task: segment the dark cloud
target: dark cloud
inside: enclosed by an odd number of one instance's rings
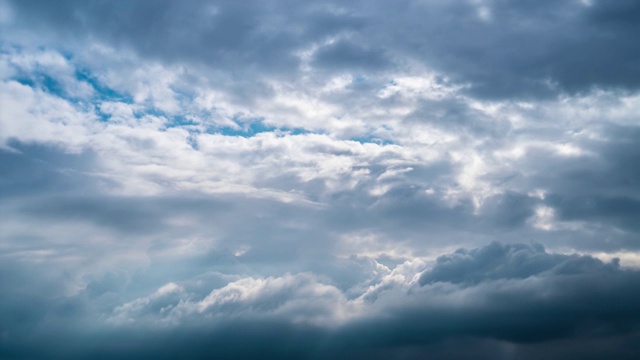
[[[640,153],[638,143],[640,129],[635,126],[613,126],[605,131],[606,139],[587,145],[599,154],[599,158],[584,159],[581,164],[572,164],[562,177],[567,183],[557,182],[550,187],[554,190],[549,200],[550,204],[559,209],[559,214],[562,218],[570,220],[597,221],[603,223],[610,223],[621,228],[636,232],[640,230],[636,221],[640,210],[640,195],[638,191],[640,184]]]
[[[474,5],[467,2],[412,4],[378,11],[392,11],[393,15],[386,14],[384,26],[379,24],[379,29],[394,29],[383,38],[390,43],[395,40],[409,56],[421,55],[421,59],[461,82],[472,83],[471,93],[483,97],[509,97],[513,96],[538,97],[552,96],[558,92],[585,93],[596,87],[635,90],[640,83],[638,77],[621,75],[637,73],[637,39],[634,34],[637,26],[625,20],[627,15],[638,11],[633,0],[612,4],[604,1],[594,1],[594,6],[585,6],[578,2],[554,2],[490,1]],[[482,19],[481,10],[486,12],[486,18]]]
[[[623,196],[611,196],[607,197],[595,195],[593,196],[583,196],[551,195],[548,201],[549,204],[560,210],[558,215],[564,220],[596,221],[609,224],[637,232],[640,229],[637,220],[640,215],[640,200],[638,200]]]
[[[85,35],[94,36],[117,47],[130,47],[141,55],[168,61],[185,60],[221,69],[260,69],[283,75],[297,73],[300,63],[297,53],[312,44],[338,34],[350,34],[356,43],[341,40],[320,49],[312,63],[319,67],[350,72],[397,67],[385,54],[392,54],[421,62],[442,72],[458,82],[471,84],[470,92],[481,97],[548,97],[563,92],[584,93],[596,88],[634,90],[639,87],[637,24],[634,17],[640,8],[634,0],[616,2],[594,1],[590,7],[578,1],[556,2],[489,1],[475,4],[461,1],[446,3],[433,2],[368,2],[344,4],[326,3],[324,7],[310,7],[286,1],[276,3],[248,2],[237,3],[192,1],[183,3],[137,1],[124,3],[67,1],[53,5],[48,2],[22,1],[13,3],[18,25],[49,31],[61,31],[65,38],[83,41]]]
[[[596,337],[635,333],[638,325],[636,302],[639,294],[631,290],[640,280],[639,272],[620,269],[615,261],[607,264],[588,256],[549,254],[540,245],[505,245],[494,243],[483,247],[470,250],[461,249],[452,254],[440,257],[433,268],[424,272],[420,278],[421,289],[412,291],[414,298],[412,304],[392,305],[384,314],[398,316],[385,327],[368,327],[367,334],[379,341],[387,341],[391,343],[418,344],[443,338],[464,336],[485,337],[519,343],[540,342],[575,337]],[[398,334],[395,338],[389,334]]]
[[[606,228],[615,227],[629,233],[631,237],[615,240],[621,242],[616,244],[600,244],[604,246],[634,248],[638,245],[633,238],[639,231],[637,219],[640,210],[639,171],[640,156],[638,142],[638,126],[605,124],[601,126],[600,135],[597,139],[578,137],[565,140],[579,148],[582,154],[577,156],[562,156],[546,147],[535,148],[528,150],[515,175],[507,181],[513,188],[530,189],[537,188],[545,191],[544,199],[533,201],[533,205],[544,205],[554,209],[554,215],[559,221],[578,222],[587,226]]]
[[[476,351],[481,356],[523,357],[544,354],[551,358],[560,358],[580,345],[589,348],[591,356],[608,354],[609,358],[626,359],[640,352],[634,341],[638,335],[640,294],[633,290],[640,287],[640,274],[636,271],[622,269],[615,263],[604,263],[588,256],[549,254],[539,245],[507,245],[494,243],[481,248],[460,250],[440,257],[434,267],[422,273],[421,284],[407,292],[392,288],[386,290],[365,315],[338,327],[328,327],[292,322],[287,316],[273,315],[301,300],[314,279],[309,275],[276,279],[258,297],[247,300],[236,296],[234,305],[254,312],[255,317],[240,316],[237,311],[216,312],[216,318],[204,317],[187,322],[181,320],[163,325],[145,325],[144,319],[160,316],[174,305],[189,301],[182,290],[161,292],[135,304],[144,307],[145,316],[138,318],[137,322],[101,327],[83,321],[83,301],[80,295],[35,303],[34,296],[15,292],[19,299],[2,298],[3,309],[13,309],[10,322],[4,322],[3,358],[84,358],[88,356],[99,358],[170,358],[179,354],[185,358],[253,358],[259,355],[279,359],[302,358],[345,358],[370,354],[375,358],[413,358],[431,354],[436,358],[446,358],[455,354],[467,359]],[[41,310],[22,317],[12,301],[28,307],[36,306]],[[21,336],[14,327],[19,322],[22,327],[38,323],[37,328],[31,328],[29,337]],[[89,326],[83,333],[78,333],[78,326]],[[95,295],[93,284],[85,290]],[[306,305],[306,311],[313,311],[314,307]],[[466,350],[456,349],[466,343]]]
[[[501,226],[513,228],[521,228],[525,223],[534,213],[534,208],[537,203],[537,200],[528,195],[511,192],[491,197],[485,200],[482,207],[481,219],[477,220],[480,222],[486,221],[491,223],[491,226]]]
[[[529,245],[519,244],[504,245],[499,243],[493,243],[484,247],[470,250],[460,249],[450,255],[445,255],[438,258],[434,267],[421,276],[420,281],[422,285],[444,282],[466,285],[474,285],[488,280],[511,279],[525,279],[539,274],[551,273],[555,275],[566,275],[594,272],[610,272],[619,271],[617,263],[604,264],[598,260],[588,256],[570,256],[547,253],[542,245],[538,244]]]
[[[312,64],[320,69],[324,68],[332,70],[340,70],[347,69],[352,72],[376,70],[382,68],[388,67],[390,62],[382,51],[378,50],[372,50],[360,47],[356,44],[346,41],[338,41],[334,43],[323,47],[318,50],[314,57]]]
[[[95,37],[117,48],[134,50],[138,55],[172,63],[184,61],[217,69],[249,73],[253,70],[260,70],[259,74],[277,73],[281,74],[296,73],[300,59],[294,54],[308,43],[345,30],[359,27],[360,20],[348,14],[340,14],[313,7],[301,7],[294,2],[265,3],[261,2],[208,2],[197,0],[177,5],[167,1],[153,2],[140,1],[126,4],[116,4],[100,1],[89,2],[69,1],[53,6],[47,2],[19,2],[12,4],[15,9],[19,23],[38,24],[38,29],[47,31],[52,27],[72,43],[89,40],[85,36]]]

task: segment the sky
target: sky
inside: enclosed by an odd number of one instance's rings
[[[0,0],[0,359],[603,359],[640,359],[640,36],[640,2],[635,0],[507,0],[199,1]]]

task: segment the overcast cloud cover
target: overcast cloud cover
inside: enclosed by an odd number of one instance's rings
[[[629,0],[199,1],[0,1],[0,359],[450,359],[640,359],[640,10],[640,1]]]

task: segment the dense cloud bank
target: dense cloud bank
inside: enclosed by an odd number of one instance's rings
[[[18,1],[12,4],[16,22],[30,22],[41,31],[55,29],[51,37],[71,37],[80,42],[86,36],[125,48],[129,47],[141,54],[167,62],[205,63],[243,71],[259,71],[286,76],[299,70],[305,61],[296,55],[302,49],[320,47],[311,53],[311,65],[325,72],[358,71],[363,73],[389,70],[415,60],[450,75],[455,81],[470,83],[473,93],[491,97],[516,96],[549,96],[562,91],[582,93],[596,87],[636,90],[640,84],[637,66],[640,55],[637,36],[640,7],[635,0],[607,1],[402,1],[392,4],[384,1],[326,2],[311,4],[288,1],[265,3],[260,1],[228,2],[210,2],[197,0],[183,3],[136,1],[131,4],[111,4],[107,2],[65,1],[53,4],[47,1]],[[321,44],[333,36],[334,42]]]
[[[275,358],[338,358],[367,354],[374,357],[399,356],[423,356],[433,351],[436,357],[477,355],[477,351],[485,351],[488,358],[496,355],[517,358],[547,351],[554,357],[553,348],[579,341],[587,343],[592,357],[630,358],[639,354],[638,346],[629,346],[614,350],[607,341],[625,343],[637,338],[640,318],[640,271],[621,269],[617,261],[606,263],[589,256],[552,254],[539,245],[492,243],[479,248],[459,250],[439,257],[433,265],[424,269],[408,262],[391,269],[372,269],[368,279],[343,292],[335,286],[333,279],[308,273],[286,274],[281,276],[236,278],[219,274],[217,287],[212,282],[206,289],[193,279],[165,284],[151,293],[114,307],[123,291],[117,288],[118,278],[113,274],[92,282],[75,295],[42,297],[16,290],[16,284],[3,280],[3,292],[14,295],[3,298],[3,356],[7,358],[93,357],[162,358],[185,356],[192,358],[252,358],[256,356]],[[18,289],[36,285],[34,273],[21,273],[13,278],[21,280]],[[455,350],[455,343],[469,347],[464,350]],[[14,264],[4,264],[5,271]]]
[[[629,0],[512,1],[508,0],[299,2],[295,1],[0,1],[0,358],[287,358],[634,359],[639,357],[640,179],[640,84],[639,1]]]

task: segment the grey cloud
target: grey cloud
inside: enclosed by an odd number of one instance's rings
[[[18,26],[35,23],[41,29],[64,29],[64,36],[82,41],[77,34],[92,34],[115,46],[129,45],[140,54],[172,62],[181,59],[219,68],[263,69],[274,74],[297,74],[300,63],[296,53],[307,46],[328,36],[343,33],[353,34],[357,45],[341,41],[320,50],[313,62],[319,66],[356,72],[360,69],[382,68],[395,69],[399,66],[387,60],[383,52],[421,62],[442,72],[458,82],[471,84],[471,93],[481,97],[550,97],[560,92],[585,93],[594,88],[636,90],[640,84],[638,75],[637,23],[631,20],[640,7],[633,0],[615,2],[595,1],[591,7],[578,2],[556,2],[489,1],[482,5],[459,1],[446,4],[432,1],[417,3],[362,2],[311,8],[292,2],[271,3],[253,2],[233,3],[192,1],[178,6],[168,2],[140,2],[116,4],[105,2],[65,2],[54,6],[47,2],[16,2],[12,4],[18,17]],[[480,11],[488,12],[484,21]]]
[[[27,196],[36,193],[59,194],[89,192],[96,188],[92,182],[92,178],[86,173],[91,170],[91,165],[95,160],[95,155],[89,152],[77,154],[71,154],[60,151],[52,151],[50,146],[38,144],[24,144],[17,142],[9,142],[13,151],[0,150],[0,171],[3,175],[0,181],[0,198],[13,198],[19,196]]]
[[[126,275],[125,277],[124,274],[109,272],[99,278],[95,279],[87,284],[85,290],[88,296],[91,298],[102,296],[109,293],[121,292],[126,285],[127,281]]]
[[[452,202],[443,197],[447,190],[444,184],[456,185],[452,172],[456,169],[447,164],[436,164],[434,168],[420,167],[397,183],[391,184],[389,190],[382,196],[365,195],[365,189],[361,192],[337,194],[332,201],[332,210],[323,214],[325,227],[344,232],[367,232],[380,235],[389,241],[400,243],[411,240],[412,248],[419,252],[426,243],[432,246],[444,246],[452,241],[462,244],[472,244],[498,238],[504,242],[521,241],[522,236],[534,239],[540,235],[530,231],[528,223],[535,213],[535,208],[543,203],[538,198],[516,191],[508,191],[485,198],[481,206],[477,210],[471,199],[465,197]],[[552,237],[544,234],[545,242]],[[426,190],[433,190],[435,194],[428,194]],[[429,188],[428,183],[434,183],[433,188]],[[519,239],[512,239],[516,233]],[[571,245],[579,247],[580,243]]]
[[[484,247],[471,250],[461,249],[450,255],[445,255],[438,258],[434,267],[422,274],[419,282],[423,285],[439,282],[447,282],[469,286],[490,280],[509,279],[525,279],[536,275],[545,276],[549,273],[556,275],[565,275],[595,272],[619,272],[618,263],[604,264],[598,260],[588,256],[570,256],[547,253],[542,245],[538,244],[529,245],[519,244],[504,245],[499,243],[493,243]]]
[[[615,225],[635,232],[639,230],[636,220],[640,210],[640,193],[638,192],[640,175],[640,151],[638,151],[638,136],[640,129],[635,126],[622,127],[614,126],[604,131],[607,140],[586,145],[600,155],[600,159],[589,159],[581,164],[572,165],[562,178],[568,183],[558,182],[550,188],[559,187],[551,195],[549,202],[560,210],[560,217],[572,220],[598,221]]]
[[[369,71],[389,67],[390,61],[382,51],[367,49],[350,42],[342,40],[320,48],[315,55],[312,64],[317,67],[333,70],[340,70],[347,69],[352,72],[363,71]]]
[[[355,327],[366,332],[360,338],[391,344],[417,345],[449,337],[486,337],[518,343],[535,343],[558,339],[581,337],[587,338],[620,334],[634,334],[638,326],[637,292],[631,291],[640,280],[637,271],[620,269],[615,262],[608,264],[587,256],[551,254],[545,252],[543,247],[526,245],[504,245],[495,243],[484,247],[470,250],[459,250],[453,254],[442,256],[433,268],[424,272],[420,280],[422,287],[411,291],[406,302],[389,302],[384,316],[393,318],[383,327],[373,327],[373,319]]]
[[[304,4],[294,1],[269,2],[67,1],[0,1],[2,55],[3,99],[11,99],[1,125],[11,134],[37,140],[10,139],[0,154],[0,358],[345,358],[640,358],[640,271],[624,267],[637,256],[640,208],[640,132],[634,121],[638,85],[638,4],[633,1],[510,1],[407,1]],[[61,58],[65,74],[50,73],[102,94],[76,99],[43,84],[18,86],[12,76],[42,65],[56,67]],[[276,134],[227,136],[213,117],[252,124]],[[42,145],[58,136],[77,145],[66,148]],[[165,100],[175,102],[176,119],[158,109]],[[594,252],[623,258],[607,262],[582,253]],[[50,116],[45,103],[53,98],[60,109]],[[101,95],[114,99],[111,118]],[[394,144],[375,147],[376,137]],[[437,257],[453,245],[464,248]],[[306,135],[281,134],[284,128]]]
[[[616,197],[608,197],[595,195],[589,196],[551,195],[548,199],[547,203],[560,210],[559,215],[562,220],[570,221],[574,220],[587,221],[597,221],[601,223],[609,224],[637,232],[640,229],[637,221],[640,215],[640,200],[635,199],[624,196]]]
[[[64,176],[56,186],[75,192],[72,196],[64,193],[33,196],[45,188],[29,187],[33,194],[25,193],[23,198],[5,202],[3,207],[8,215],[4,222],[37,220],[43,229],[66,223],[69,227],[88,226],[115,239],[114,243],[127,247],[140,245],[152,254],[159,254],[180,244],[174,239],[201,239],[206,244],[216,244],[211,254],[212,259],[207,261],[207,250],[203,252],[202,265],[218,263],[235,268],[239,262],[269,268],[275,259],[281,264],[276,268],[286,268],[297,264],[295,269],[302,271],[316,258],[320,264],[339,244],[343,233],[376,233],[386,242],[410,243],[418,252],[423,245],[444,246],[454,239],[460,244],[471,244],[496,239],[510,243],[514,235],[542,242],[548,245],[556,243],[582,249],[618,249],[622,246],[633,246],[632,239],[621,236],[605,244],[596,239],[602,232],[577,240],[574,234],[543,234],[529,227],[536,206],[544,205],[556,208],[559,220],[590,219],[606,224],[621,224],[633,229],[633,209],[611,204],[618,215],[598,214],[596,205],[610,198],[604,195],[614,190],[622,193],[616,197],[633,206],[633,200],[625,198],[622,185],[613,177],[604,176],[601,159],[591,164],[583,158],[558,158],[546,153],[528,157],[524,169],[530,166],[537,170],[541,163],[557,172],[524,170],[532,175],[508,180],[513,190],[487,198],[477,210],[468,198],[459,199],[455,204],[443,198],[446,184],[455,185],[456,168],[446,161],[437,162],[430,166],[416,165],[414,170],[391,181],[389,190],[381,196],[373,196],[368,193],[372,183],[365,181],[353,190],[333,194],[331,198],[324,198],[329,207],[302,206],[264,199],[246,199],[231,195],[210,196],[197,193],[177,192],[156,197],[116,196],[93,193],[81,194],[80,189],[95,189],[100,181],[92,176],[83,178]],[[628,173],[625,178],[633,178],[633,142],[630,135],[629,142],[611,143],[616,149],[607,146],[596,150],[612,159],[613,175]],[[52,185],[57,170],[43,175],[38,167],[20,176]],[[549,191],[544,201],[525,192],[538,187]],[[45,240],[36,228],[22,235],[38,238],[39,246],[45,246]],[[60,233],[68,244],[85,235]],[[5,154],[28,162],[33,161],[26,151],[23,155]],[[374,178],[386,168],[374,166],[370,170]],[[83,166],[81,173],[96,173],[99,169]],[[291,178],[292,186],[314,186]],[[567,175],[573,169],[587,172],[579,176]],[[78,167],[71,162],[55,165],[64,168]],[[603,195],[587,192],[583,189],[600,189]],[[591,201],[592,207],[578,206],[580,201]],[[436,192],[431,195],[424,193],[430,185]],[[581,178],[581,184],[572,184],[572,178]],[[618,185],[605,188],[608,180]],[[237,250],[243,253],[238,258],[232,254]],[[55,158],[49,147],[47,157]],[[16,193],[8,186],[7,195]],[[628,161],[616,154],[627,154]],[[16,179],[16,186],[25,183]],[[77,249],[81,242],[72,246]]]
[[[181,241],[193,240],[203,242],[198,245],[213,248],[201,251],[197,261],[191,263],[192,269],[176,264],[170,267],[176,277],[182,271],[191,272],[206,268],[236,268],[242,264],[252,264],[261,268],[296,269],[302,271],[311,263],[323,263],[335,249],[342,232],[379,231],[392,236],[396,231],[419,234],[435,224],[451,228],[460,225],[460,216],[469,224],[470,208],[452,210],[437,200],[424,196],[415,197],[422,189],[408,187],[400,184],[382,198],[376,198],[361,194],[367,189],[353,193],[346,193],[331,200],[330,208],[295,204],[289,204],[267,199],[249,199],[234,195],[211,196],[198,193],[179,192],[157,196],[110,195],[106,193],[111,187],[101,183],[101,178],[85,175],[101,172],[98,164],[74,165],[75,159],[85,155],[64,155],[49,146],[37,152],[25,147],[23,154],[6,154],[7,158],[25,165],[33,163],[33,167],[25,167],[4,179],[13,181],[5,186],[7,199],[0,208],[7,215],[0,223],[6,229],[36,221],[39,227],[22,227],[12,233],[30,241],[26,243],[17,238],[5,239],[11,245],[10,252],[19,249],[69,251],[78,255],[102,256],[120,251],[144,250],[155,261],[161,261],[158,272],[167,275],[162,269],[167,260],[160,260],[167,251],[181,246]],[[18,198],[18,188],[26,184],[45,184],[56,188],[26,186]],[[61,175],[59,168],[76,169],[73,176]],[[40,159],[56,159],[54,164]],[[81,240],[88,236],[97,241]],[[243,252],[238,257],[232,254],[238,251]],[[52,243],[49,237],[53,237],[57,240]]]
[[[489,221],[494,226],[502,226],[520,229],[525,223],[534,213],[534,206],[538,203],[537,199],[527,195],[513,192],[506,192],[506,193],[490,197],[484,201],[482,206],[481,217],[478,221]]]
[[[551,358],[559,358],[585,341],[593,356],[607,354],[611,358],[625,359],[637,354],[640,349],[632,345],[637,337],[639,294],[635,291],[640,283],[638,271],[621,269],[616,263],[605,263],[587,256],[551,254],[538,245],[509,245],[494,243],[481,248],[460,250],[442,256],[434,266],[422,274],[421,286],[414,287],[408,292],[392,287],[387,288],[362,316],[337,327],[292,322],[286,313],[303,309],[308,315],[321,314],[325,307],[311,305],[321,300],[309,292],[317,282],[312,274],[288,276],[260,282],[259,289],[248,283],[246,300],[233,286],[213,291],[219,300],[234,303],[235,311],[214,311],[215,321],[208,317],[188,322],[178,316],[177,322],[151,326],[145,325],[146,320],[161,319],[173,305],[177,309],[185,302],[201,300],[203,295],[191,294],[176,286],[159,291],[147,301],[134,301],[138,309],[131,313],[134,324],[124,323],[112,329],[94,322],[81,334],[68,321],[84,324],[82,317],[93,316],[85,311],[64,311],[64,304],[71,309],[82,308],[82,298],[59,300],[59,306],[47,301],[40,304],[43,313],[31,313],[40,324],[30,337],[14,337],[20,334],[9,328],[11,342],[3,341],[3,357],[8,358],[31,358],[138,357],[169,358],[178,354],[188,358],[252,358],[259,354],[273,358],[347,358],[364,354],[405,358],[421,357],[428,353],[440,359],[457,354],[465,359],[479,351],[486,356],[496,355],[518,357],[544,353]],[[467,344],[469,353],[454,350],[456,345]],[[69,338],[84,340],[69,344]],[[61,329],[53,334],[47,332],[56,327]],[[7,309],[7,299],[3,298],[3,308]],[[20,300],[25,302],[27,294],[23,293]],[[329,301],[333,307],[339,302]],[[263,296],[268,302],[259,301]]]
[[[630,236],[625,239],[617,239],[620,243],[600,244],[604,246],[635,248],[637,244],[633,237],[638,231],[637,219],[640,208],[638,185],[640,156],[638,142],[638,127],[605,124],[600,126],[598,138],[578,137],[565,140],[573,143],[585,153],[579,156],[559,156],[548,148],[530,149],[521,161],[513,176],[506,182],[514,189],[540,189],[545,191],[544,198],[534,203],[554,208],[556,219],[567,222],[580,222],[595,227],[615,227],[628,232]]]
[[[592,87],[637,89],[639,82],[637,77],[622,75],[634,73],[638,56],[634,26],[624,21],[624,17],[620,16],[621,27],[616,20],[608,24],[600,20],[603,15],[637,11],[637,5],[630,1],[615,3],[596,1],[592,7],[583,6],[578,2],[542,2],[497,1],[484,3],[491,16],[484,22],[478,14],[479,8],[468,3],[458,2],[448,3],[428,2],[426,6],[413,4],[386,10],[395,11],[394,15],[385,17],[385,24],[380,29],[394,28],[394,32],[384,38],[390,42],[396,40],[405,54],[421,54],[424,61],[452,76],[455,80],[472,84],[471,93],[481,97],[502,97],[523,96],[528,97],[551,96],[559,91],[574,93],[588,92]],[[617,19],[613,14],[610,19]]]
[[[281,74],[290,73],[299,67],[299,59],[294,55],[299,48],[309,42],[330,34],[358,26],[359,21],[348,14],[342,15],[318,8],[301,8],[294,2],[269,3],[257,2],[245,2],[241,3],[192,1],[178,5],[165,1],[152,3],[144,1],[116,4],[98,1],[90,2],[67,1],[54,7],[49,2],[14,2],[19,24],[23,22],[36,23],[43,30],[52,25],[73,41],[86,41],[77,34],[93,35],[115,47],[131,48],[143,57],[150,57],[170,62],[183,61],[231,70],[243,66],[242,71],[260,69]],[[282,17],[286,10],[288,17]]]
[[[489,138],[495,140],[503,139],[508,132],[512,129],[512,125],[506,121],[489,116],[476,109],[471,108],[469,102],[459,98],[445,98],[434,100],[421,99],[415,111],[408,115],[404,120],[407,124],[412,124],[426,123],[435,126],[440,129],[450,131],[470,139],[485,138]]]

